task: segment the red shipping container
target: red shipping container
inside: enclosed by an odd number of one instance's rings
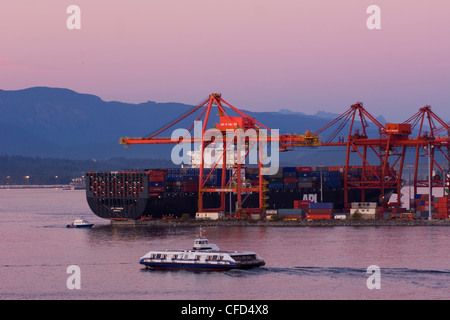
[[[331,215],[323,214],[307,214],[306,217],[306,219],[313,219],[311,220],[318,219],[331,219]]]
[[[406,208],[392,208],[392,213],[406,213]]]
[[[343,170],[344,168],[345,167],[338,166],[329,166],[329,171],[336,171],[340,172],[342,168]]]
[[[162,176],[164,175],[160,176],[156,175],[158,176],[150,176],[149,180],[152,182],[163,182],[164,180],[164,176]]]
[[[194,192],[198,191],[198,185],[196,186],[184,186],[183,189],[184,192]]]
[[[150,187],[149,189],[150,193],[155,192],[164,192],[164,187]]]
[[[283,179],[284,183],[297,183],[297,178],[295,177],[288,177]]]
[[[165,171],[161,171],[161,170],[159,171],[149,171],[149,175],[153,177],[158,176],[163,176],[165,175]]]
[[[333,214],[333,209],[308,209],[308,214],[313,215],[329,215]]]
[[[160,195],[160,193],[149,193],[149,196],[152,197],[159,197]]]
[[[183,186],[192,187],[197,187],[198,189],[199,183],[198,181],[197,181],[181,181],[181,185]]]
[[[297,167],[297,172],[312,172],[312,167]]]
[[[308,200],[294,200],[294,209],[308,209],[308,204],[311,202]]]

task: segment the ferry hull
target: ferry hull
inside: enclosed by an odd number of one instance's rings
[[[250,264],[234,264],[220,265],[216,265],[201,263],[175,263],[161,262],[163,263],[147,262],[141,261],[140,263],[144,265],[149,269],[162,270],[178,270],[201,271],[225,271],[235,269],[247,269],[251,268],[264,266],[266,264],[263,262],[258,262]]]

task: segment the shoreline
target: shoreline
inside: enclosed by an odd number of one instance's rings
[[[227,227],[231,226],[248,227],[335,227],[342,226],[365,227],[390,226],[441,226],[450,227],[450,219],[440,220],[435,219],[431,220],[315,220],[309,221],[305,220],[293,221],[277,221],[255,220],[192,220],[188,221],[176,220],[144,220],[110,221],[111,226],[134,226],[139,227],[143,226],[150,227],[184,227],[188,228],[197,227]]]

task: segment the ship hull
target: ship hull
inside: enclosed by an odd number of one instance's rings
[[[194,217],[198,210],[198,172],[183,176],[171,176],[166,169],[163,173],[156,175],[156,171],[88,172],[86,180],[86,194],[89,207],[97,216],[105,219],[122,220],[177,218],[187,215]],[[344,208],[344,192],[342,173],[332,178],[320,180],[315,172],[308,173],[309,178],[303,177],[303,173],[298,173],[297,183],[279,183],[277,178],[268,178],[269,182],[268,187],[265,192],[267,209],[273,210],[294,208],[294,200],[308,200],[312,202],[329,202],[334,204],[334,208],[338,211]],[[203,196],[203,208],[220,208],[221,194],[205,192]],[[243,208],[259,208],[259,192],[242,194]],[[237,195],[232,193],[225,193],[225,212],[234,212],[236,208]],[[364,190],[364,202],[380,202],[380,190],[376,189]],[[348,194],[348,202],[360,202],[362,198],[361,190],[355,189],[349,189]],[[384,196],[389,198],[394,190],[386,190]],[[312,179],[305,188],[305,179]],[[218,178],[210,184],[217,186]],[[245,174],[255,179],[254,174]],[[192,180],[187,179],[192,176]]]

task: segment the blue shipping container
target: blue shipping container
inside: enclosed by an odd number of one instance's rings
[[[340,177],[340,172],[336,171],[329,171],[328,174],[329,177]]]
[[[305,213],[305,210],[303,209],[278,209],[278,214],[283,215],[300,215]]]
[[[285,183],[284,186],[284,188],[297,188],[297,183]]]
[[[299,177],[311,177],[315,176],[315,172],[311,172],[313,171],[309,172],[298,172],[297,175]]]
[[[311,209],[333,209],[333,203],[317,203],[311,202],[308,204],[308,208]]]
[[[295,172],[284,172],[284,177],[292,177],[296,178],[297,177],[297,173]]]
[[[340,186],[340,182],[339,180],[337,181],[327,181],[326,186],[329,187],[338,187]]]
[[[269,183],[268,186],[268,188],[275,189],[279,189],[283,188],[283,183]]]

